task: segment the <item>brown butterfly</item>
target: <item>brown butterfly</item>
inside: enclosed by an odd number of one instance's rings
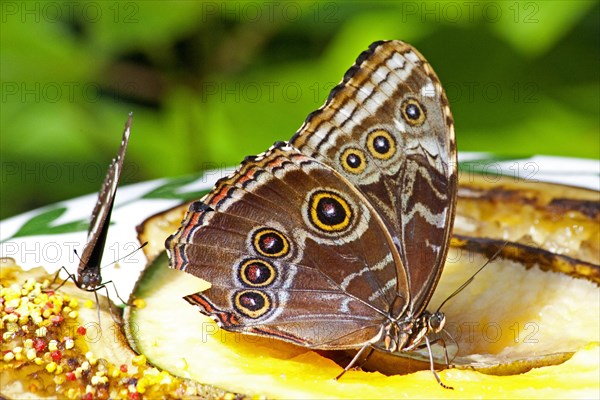
[[[110,164],[99,193],[97,201],[92,213],[88,231],[87,242],[81,255],[76,277],[63,267],[58,272],[54,280],[58,278],[60,271],[65,270],[69,276],[55,290],[59,289],[67,280],[72,280],[79,289],[94,293],[98,305],[97,291],[105,287],[110,283],[115,284],[111,281],[103,282],[101,274],[101,263],[109,227],[115,197],[129,140],[132,120],[131,112],[125,126],[120,147],[117,155]],[[115,287],[115,292],[121,301],[126,303],[118,294]],[[98,318],[100,321],[99,308],[98,310]]]
[[[207,196],[191,205],[179,230],[166,241],[172,268],[182,270],[211,282],[211,289],[184,298],[227,330],[276,338],[314,349],[361,349],[346,370],[353,366],[365,350],[375,348],[391,352],[412,350],[425,344],[431,352],[429,334],[443,330],[445,318],[442,312],[429,313],[426,308],[440,277],[447,253],[455,210],[457,183],[455,135],[449,105],[439,80],[426,60],[411,45],[398,41],[380,41],[372,44],[346,73],[341,83],[332,90],[325,104],[311,114],[289,143],[280,141],[260,156],[246,158],[233,174],[219,181]]]

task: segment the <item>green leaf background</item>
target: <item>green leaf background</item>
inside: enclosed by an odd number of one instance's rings
[[[360,52],[377,39],[402,39],[412,44],[429,59],[446,88],[455,118],[458,144],[460,151],[488,151],[502,156],[541,154],[600,158],[599,124],[600,10],[598,1],[357,2],[105,1],[74,2],[8,1],[1,2],[1,58],[0,149],[1,162],[0,219],[46,204],[98,190],[109,161],[116,153],[128,111],[135,112],[132,134],[122,181],[127,183],[235,165],[246,155],[260,153],[275,141],[289,139],[311,110],[317,109]]]

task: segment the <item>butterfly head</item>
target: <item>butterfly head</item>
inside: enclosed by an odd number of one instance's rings
[[[411,350],[418,346],[423,341],[425,336],[431,333],[440,333],[444,328],[446,319],[444,313],[437,311],[433,313],[425,312],[419,317],[410,317],[400,320],[391,320],[383,326],[380,345],[374,345],[377,347],[382,347],[387,351],[391,352]]]
[[[428,329],[429,327],[429,332],[435,333],[439,333],[443,330],[446,322],[445,314],[440,311],[437,311],[432,314],[426,314],[426,318]]]
[[[99,286],[102,282],[102,278],[99,271],[84,271],[80,276],[79,283],[81,288],[86,289],[93,289]]]

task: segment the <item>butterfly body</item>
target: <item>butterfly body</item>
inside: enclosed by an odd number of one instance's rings
[[[191,205],[178,231],[169,237],[166,243],[172,268],[183,270],[211,282],[212,286],[207,291],[186,296],[186,300],[227,330],[277,338],[311,348],[333,350],[375,347],[388,351],[408,351],[428,342],[427,334],[440,331],[445,323],[443,313],[427,313],[426,308],[442,271],[453,221],[456,192],[456,154],[452,118],[441,84],[424,58],[410,46],[400,41],[375,42],[362,53],[320,109],[313,112],[289,142],[278,142],[262,155],[247,158],[233,174],[220,180],[207,196]]]

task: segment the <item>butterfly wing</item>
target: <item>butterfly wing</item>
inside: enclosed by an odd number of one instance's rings
[[[396,296],[397,275],[394,266],[399,257],[383,223],[361,193],[331,168],[306,156],[282,141],[262,155],[247,159],[232,176],[221,180],[203,201],[192,204],[180,228],[166,243],[172,268],[183,270],[211,282],[212,288],[185,298],[228,330],[275,337],[313,348],[353,348],[372,340],[380,333],[382,321],[387,319],[389,305]]]
[[[418,315],[424,310],[440,277],[452,228],[457,184],[457,167],[455,137],[452,118],[447,100],[439,80],[426,60],[411,45],[398,41],[374,42],[347,72],[340,84],[333,89],[324,105],[309,116],[290,143],[306,154],[332,167],[358,188],[382,217],[391,232],[402,261],[397,268],[406,270],[409,279],[408,286],[398,286],[398,293],[410,295],[412,313]]]
[[[125,126],[119,151],[117,157],[113,159],[109,166],[108,170],[102,185],[96,204],[92,213],[88,234],[87,241],[82,254],[77,273],[77,280],[79,285],[85,288],[94,288],[101,283],[100,265],[109,227],[112,210],[127,147],[129,139],[132,120],[132,114],[130,114]]]

